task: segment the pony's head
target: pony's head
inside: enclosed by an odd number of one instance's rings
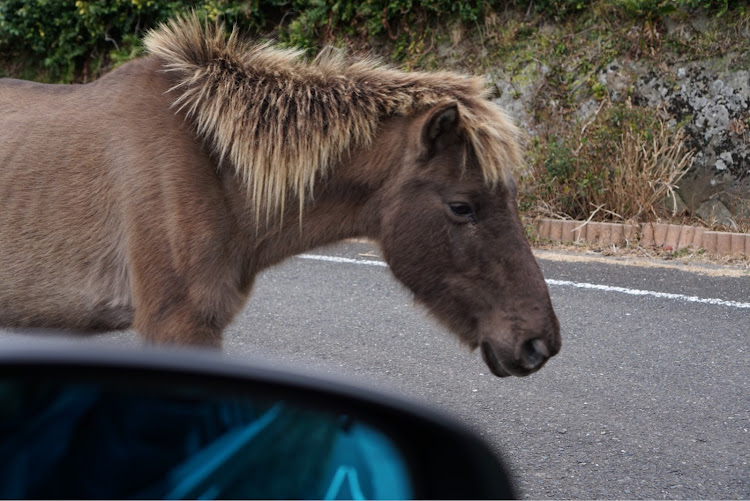
[[[402,166],[398,175],[387,181],[382,209],[381,240],[386,259],[396,277],[412,290],[417,300],[472,348],[479,348],[488,367],[497,376],[525,376],[541,368],[548,359],[559,351],[561,344],[560,330],[541,271],[530,249],[517,211],[516,186],[510,170],[520,159],[515,135],[516,130],[498,109],[485,99],[470,99],[463,102],[445,102],[423,111],[408,123],[404,141]]]
[[[220,27],[202,27],[196,16],[177,19],[150,33],[145,42],[150,53],[161,60],[164,68],[174,79],[174,108],[185,112],[221,164],[230,166],[244,185],[257,221],[261,212],[273,220],[294,204],[311,219],[312,199],[339,183],[338,197],[362,210],[363,197],[378,200],[376,208],[368,203],[376,222],[354,231],[356,215],[344,214],[332,225],[330,211],[345,210],[334,202],[316,231],[331,241],[357,231],[379,239],[393,272],[431,312],[474,349],[478,347],[495,375],[528,375],[541,367],[561,346],[559,327],[543,277],[527,242],[516,207],[516,189],[511,170],[521,162],[516,127],[487,99],[484,79],[447,72],[403,72],[368,59],[352,61],[330,50],[309,63],[297,52],[241,40],[235,31],[229,37]],[[356,179],[355,157],[368,168],[361,178]]]

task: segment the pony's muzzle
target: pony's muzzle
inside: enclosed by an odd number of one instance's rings
[[[559,351],[559,344],[550,345],[542,338],[534,338],[523,341],[514,356],[502,351],[490,341],[486,340],[481,343],[481,351],[483,359],[493,374],[499,377],[514,376],[527,376],[540,369],[547,361]]]

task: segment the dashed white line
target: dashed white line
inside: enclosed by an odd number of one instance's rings
[[[684,301],[689,302],[732,307],[746,309],[750,309],[750,303],[726,300],[715,298],[704,298],[680,294],[634,289],[598,284],[587,283],[550,279],[546,279],[547,284],[553,286],[563,286],[614,292],[636,296],[647,296]],[[311,254],[300,254],[298,258],[349,264],[353,264],[373,266],[387,267],[387,263],[382,261],[353,259],[335,256],[331,256]]]

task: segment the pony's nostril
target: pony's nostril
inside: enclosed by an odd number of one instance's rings
[[[527,369],[531,370],[539,368],[550,356],[548,347],[541,338],[536,338],[534,339],[525,341],[522,348],[521,364]]]

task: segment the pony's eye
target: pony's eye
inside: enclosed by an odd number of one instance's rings
[[[469,204],[457,202],[448,204],[451,210],[454,215],[459,217],[468,219],[472,222],[476,222],[476,217],[475,213],[473,209]]]

